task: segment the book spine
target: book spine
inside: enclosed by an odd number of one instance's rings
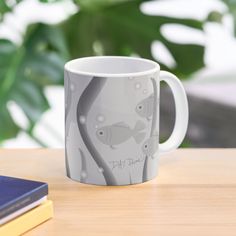
[[[0,235],[3,236],[12,236],[21,235],[40,224],[53,217],[53,205],[51,201],[46,201],[46,202],[35,208],[18,217],[7,223],[1,226],[0,227]]]
[[[21,197],[16,199],[17,200],[13,201],[2,208],[0,210],[0,219],[5,217],[14,212],[21,209],[21,208],[25,207],[30,204],[48,195],[48,186],[49,185],[45,184],[32,191],[28,192]]]

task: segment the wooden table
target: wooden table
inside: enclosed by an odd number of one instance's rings
[[[83,235],[88,236],[92,235],[127,236],[138,235],[151,236],[161,236],[165,235],[178,236],[219,236],[227,236],[236,235],[236,149],[184,149],[176,151],[161,157],[159,176],[154,180],[143,184],[123,187],[103,187],[80,184],[69,179],[65,176],[64,159],[64,154],[62,150],[50,150],[35,149],[31,150],[0,150],[0,174],[26,178],[44,181],[49,183],[50,194],[49,198],[53,200],[55,208],[55,215],[53,219],[48,221],[26,234],[33,236],[56,236]]]

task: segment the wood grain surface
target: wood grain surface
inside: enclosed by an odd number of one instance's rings
[[[104,187],[81,184],[73,181],[65,176],[64,154],[63,150],[32,149],[24,150],[2,150],[0,152],[0,174],[48,182],[50,192],[49,199],[54,200],[55,214],[54,218],[27,233],[28,236],[56,236],[85,235],[134,236],[170,236],[206,236],[227,236],[236,235],[236,149],[183,149],[161,156],[158,178],[143,184],[119,187]]]

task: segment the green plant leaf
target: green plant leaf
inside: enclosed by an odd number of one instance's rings
[[[234,33],[236,37],[236,0],[222,0],[228,7],[228,9],[229,13],[233,16],[234,24]]]
[[[94,10],[98,10],[108,6],[119,4],[124,2],[133,1],[135,0],[95,0],[97,1],[91,0],[74,0],[74,2],[78,4],[82,10],[92,11]]]
[[[18,133],[20,129],[14,122],[14,121],[9,112],[6,106],[1,106],[0,117],[0,142],[10,138],[15,137]]]
[[[14,122],[8,110],[7,104],[11,101],[14,101],[22,110],[30,122],[29,132],[30,132],[43,113],[49,108],[49,104],[44,94],[44,90],[45,86],[63,84],[63,67],[66,60],[68,60],[68,55],[63,36],[57,27],[52,27],[40,24],[30,26],[25,36],[25,39],[22,45],[18,46],[7,40],[0,40],[0,123],[0,141],[16,136],[20,129]]]
[[[3,14],[11,10],[11,9],[6,3],[4,0],[1,0],[0,3],[0,13]]]
[[[23,0],[16,0],[12,1],[0,0],[0,22],[2,19],[4,14],[13,10],[13,9],[18,3],[22,1]]]
[[[129,55],[136,54],[142,57],[154,59],[151,52],[151,43],[155,40],[161,41],[169,50],[176,61],[177,65],[174,69],[167,68],[163,64],[161,69],[167,69],[184,78],[195,71],[203,67],[203,61],[204,47],[200,45],[183,44],[179,44],[171,42],[160,33],[160,30],[163,25],[173,23],[182,25],[201,30],[202,28],[202,22],[190,19],[180,19],[162,16],[152,16],[143,14],[140,10],[140,0],[126,1],[97,1],[103,5],[103,8],[97,8],[94,6],[93,11],[88,7],[91,1],[78,0],[79,4],[88,3],[87,7],[82,9],[63,24],[62,27],[69,45],[70,52],[73,58],[99,54],[108,55]],[[96,45],[99,45],[100,50],[96,50]]]

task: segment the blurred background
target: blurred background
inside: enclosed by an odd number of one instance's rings
[[[190,111],[190,121],[187,135],[182,147],[236,147],[236,7],[236,0],[159,0],[153,1],[133,0],[0,0],[0,146],[5,147],[64,147],[64,109],[63,66],[66,61],[74,58],[93,55],[127,55],[148,58],[155,60],[160,64],[162,69],[175,73],[183,82],[188,95]],[[161,116],[160,125],[162,142],[168,137],[173,127],[175,113],[172,95],[167,87],[163,84],[161,90]]]

